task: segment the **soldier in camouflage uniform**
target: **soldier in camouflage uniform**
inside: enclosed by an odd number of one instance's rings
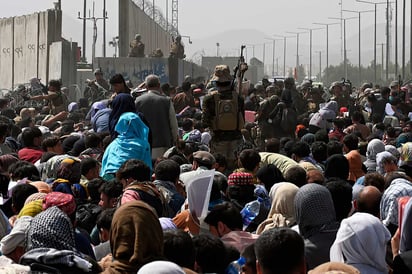
[[[141,42],[141,35],[136,33],[135,38],[130,44],[130,50],[128,56],[129,57],[145,57],[144,50],[145,50],[145,46],[144,43]]]

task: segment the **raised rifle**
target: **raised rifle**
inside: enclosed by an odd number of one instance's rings
[[[245,72],[247,71],[248,67],[247,63],[246,63],[244,58],[243,51],[246,47],[245,45],[241,45],[241,52],[240,56],[238,60],[237,66],[235,67],[234,72],[233,78],[234,78],[232,85],[232,89],[233,89],[235,84],[235,79],[237,83],[237,87],[236,89],[238,94],[241,94],[242,83],[244,76]]]

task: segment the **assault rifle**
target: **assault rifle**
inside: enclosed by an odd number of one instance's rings
[[[244,77],[244,73],[247,71],[248,67],[247,63],[246,63],[244,58],[243,51],[246,47],[245,45],[241,45],[241,52],[240,56],[238,60],[238,63],[234,70],[234,74],[233,77],[234,79],[232,83],[232,90],[234,89],[235,81],[236,79],[237,85],[237,89],[236,89],[238,94],[241,94],[242,89],[242,82]]]

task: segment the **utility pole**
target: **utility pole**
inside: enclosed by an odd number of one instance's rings
[[[298,78],[299,77],[298,72],[299,74],[299,69],[298,69],[300,64],[299,63],[299,35],[304,33],[306,32],[285,32],[288,33],[296,35],[296,75],[297,73],[296,77]]]
[[[107,17],[106,4],[106,0],[103,0],[103,44],[102,53],[103,57],[106,57],[106,21]]]
[[[82,50],[82,62],[86,62],[86,0],[83,0],[83,33]],[[80,11],[79,13],[79,19],[80,17]]]
[[[318,25],[322,25],[326,27],[326,69],[328,69],[329,63],[329,25],[337,25],[341,23],[314,23],[312,24]],[[328,73],[326,73],[325,82],[325,84],[329,84],[328,77]]]
[[[97,22],[98,20],[107,19],[107,16],[103,17],[95,17],[95,4],[93,1],[93,16],[90,15],[90,9],[89,12],[89,17],[82,17],[80,16],[80,12],[78,12],[78,19],[87,20],[91,20],[93,23],[93,34],[92,53],[92,66],[94,69],[94,61],[96,53],[96,49],[97,33]]]

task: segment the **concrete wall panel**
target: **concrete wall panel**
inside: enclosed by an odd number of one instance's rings
[[[157,48],[161,49],[166,58],[169,54],[172,39],[171,35],[167,32],[154,21],[144,12],[130,0],[119,0],[119,56],[123,57],[127,56],[129,49],[129,45],[137,33],[142,34],[142,41],[145,45],[145,55],[147,56]]]
[[[104,73],[104,77],[108,79],[117,73],[121,73],[125,78],[127,80],[131,80],[135,86],[140,83],[144,81],[145,77],[151,74],[155,74],[159,76],[162,83],[165,83],[169,81],[168,63],[168,58],[97,58],[97,67],[100,67]]]
[[[20,16],[18,17],[14,17],[14,81],[14,85],[26,83],[29,81],[26,78],[26,55],[28,51],[26,45],[26,16]]]
[[[49,47],[49,73],[48,71],[49,76],[49,80],[52,79],[60,79],[62,76],[62,53],[63,47],[62,42],[54,42],[56,43],[52,43]]]
[[[0,88],[12,89],[13,84],[13,57],[14,53],[13,48],[13,26],[14,22],[13,18],[4,18],[0,20],[0,35],[1,39],[0,54]]]
[[[27,81],[33,77],[37,77],[38,75],[37,65],[38,55],[38,23],[39,13],[34,13],[36,14],[26,15],[25,25],[26,24],[25,30],[26,42],[24,48],[24,52],[26,53],[24,57],[25,61],[25,74],[24,76]]]
[[[52,19],[50,15],[51,11],[47,11],[39,14],[39,21],[38,44],[38,76],[44,83],[48,81],[48,67],[49,55],[49,51],[48,47],[50,39],[49,34],[49,27],[53,22],[50,20]]]

